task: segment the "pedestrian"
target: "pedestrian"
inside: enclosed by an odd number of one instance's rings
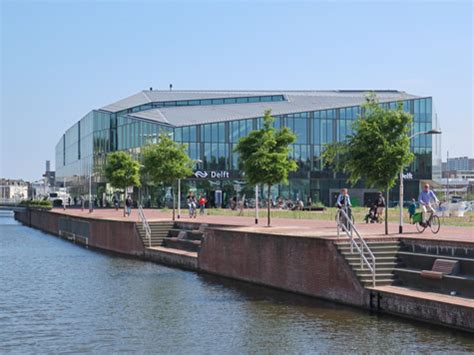
[[[116,210],[117,212],[119,208],[119,200],[117,194],[118,193],[115,193],[113,199],[114,206]]]
[[[206,201],[205,197],[201,194],[199,198],[199,203],[200,211],[200,215],[204,215],[205,213],[205,207]]]
[[[410,206],[408,208],[409,216],[410,220],[411,220],[416,212],[416,209],[417,207],[415,198],[412,198]]]
[[[133,201],[130,195],[129,195],[126,200],[126,213],[128,217],[129,215],[130,217],[132,208],[133,204]]]
[[[81,211],[85,210],[84,209],[85,200],[83,195],[80,196]]]
[[[384,214],[386,205],[385,200],[381,191],[380,190],[376,201],[376,205],[377,209],[376,216],[377,221],[381,224],[384,219]]]

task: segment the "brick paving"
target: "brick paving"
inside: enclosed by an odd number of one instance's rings
[[[255,218],[245,217],[235,216],[198,216],[194,219],[187,218],[187,210],[182,210],[181,221],[237,226],[243,230],[255,232],[268,233],[278,235],[289,235],[335,239],[337,235],[334,221],[314,220],[308,219],[272,218],[272,227],[266,227],[266,218],[259,218],[259,225],[255,225]],[[422,235],[417,232],[414,225],[404,224],[404,235],[398,234],[398,223],[389,223],[389,236],[384,235],[384,224],[368,224],[356,222],[356,226],[363,237],[369,239],[389,238],[391,239],[401,237],[413,238],[426,240],[460,242],[465,243],[474,243],[474,227],[441,226],[439,234],[433,234],[427,229]],[[133,209],[130,217],[123,217],[123,209],[96,209],[90,214],[87,209],[66,209],[54,208],[52,212],[88,218],[100,219],[139,221],[137,210]],[[156,209],[144,209],[145,215],[148,221],[171,221],[172,211],[164,212]]]

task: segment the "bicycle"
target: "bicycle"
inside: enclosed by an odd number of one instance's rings
[[[429,211],[430,215],[426,223],[423,223],[423,221],[419,219],[414,223],[418,232],[422,234],[425,230],[428,226],[431,230],[433,234],[437,234],[439,232],[441,223],[439,218],[436,213],[437,212]]]
[[[338,210],[335,217],[336,226],[339,227],[342,223],[343,225],[343,219],[345,222],[345,218],[346,217],[342,216],[341,210],[344,209],[345,213],[350,215],[350,217],[352,224],[355,224],[355,222],[353,214],[350,211],[349,213],[349,208],[345,207],[339,209]]]

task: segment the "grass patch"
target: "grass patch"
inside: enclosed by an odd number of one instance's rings
[[[337,210],[336,208],[328,208],[324,211],[298,211],[276,210],[272,210],[271,213],[272,218],[306,219],[317,220],[334,221]],[[469,211],[464,214],[464,217],[440,217],[442,225],[450,226],[473,227],[474,225],[474,211]],[[229,209],[206,209],[206,215],[223,216],[234,216],[255,217],[255,209],[244,209],[241,215],[238,211],[233,211]],[[352,210],[356,222],[360,223],[364,221],[364,217],[368,213],[368,209],[364,207],[354,207]],[[399,222],[399,208],[390,208],[388,211],[389,216],[388,217],[389,222]],[[267,209],[259,209],[259,218],[267,218]],[[404,220],[406,224],[409,219],[408,211],[404,209]]]

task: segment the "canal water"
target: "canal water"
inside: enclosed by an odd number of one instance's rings
[[[352,308],[238,282],[183,271],[154,264],[96,252],[18,224],[10,213],[0,212],[0,353],[93,352],[98,353],[127,352],[181,354],[220,353],[264,353],[268,354],[307,353],[358,353],[467,352],[474,351],[474,340],[464,333],[388,316],[377,316]]]

